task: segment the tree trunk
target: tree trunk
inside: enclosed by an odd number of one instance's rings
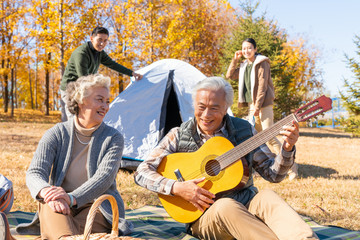
[[[56,99],[57,100],[55,88],[55,79],[53,76],[52,81],[52,89],[53,105],[53,110],[57,109],[57,103]]]
[[[36,55],[35,75],[35,85],[34,89],[35,93],[34,91],[35,97],[35,109],[38,109],[38,105],[37,96],[38,90],[37,92],[38,88],[38,76],[37,78],[38,72],[38,62],[37,57]]]
[[[14,115],[14,86],[15,82],[14,75],[14,69],[12,66],[11,71],[11,89],[10,93],[11,101],[11,117],[15,116]]]
[[[29,80],[29,86],[30,94],[31,104],[31,108],[34,109],[34,104],[33,93],[32,86],[31,75],[31,71],[30,64],[28,64],[29,74],[28,76]]]
[[[64,59],[64,54],[65,50],[64,41],[63,20],[63,0],[59,0],[59,14],[60,12],[59,20],[60,36],[60,64],[61,78],[63,75],[65,70]]]
[[[8,76],[9,75],[5,74],[4,79],[4,113],[7,113],[8,111],[9,96],[8,85]]]
[[[8,111],[9,98],[8,81],[8,74],[5,72],[3,76],[4,78],[4,113],[7,113]],[[2,60],[2,67],[4,70],[5,66],[5,60]]]
[[[123,78],[124,80],[123,74],[120,74],[119,72],[118,76],[118,80],[119,94],[124,90],[124,83]]]
[[[59,12],[60,14],[59,19],[60,37],[60,67],[61,79],[63,75],[65,70],[64,57],[65,53],[64,34],[63,25],[64,27],[63,16],[63,0],[59,0]],[[59,109],[57,106],[58,101],[55,101],[55,89],[54,90],[54,109]],[[54,87],[55,88],[55,84],[54,82]]]
[[[45,91],[46,89],[45,96],[45,105],[46,109],[45,111],[45,115],[49,116],[50,106],[50,73],[49,66],[51,58],[51,53],[47,53],[47,58],[45,70]]]
[[[15,108],[18,108],[18,98],[17,83],[17,65],[15,65],[14,72],[14,98]]]

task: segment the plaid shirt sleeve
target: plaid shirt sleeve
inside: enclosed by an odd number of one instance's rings
[[[296,153],[295,145],[291,152],[288,152],[281,148],[281,152],[277,156],[269,150],[265,143],[255,150],[253,158],[253,168],[265,179],[270,182],[275,182],[273,183],[281,182],[285,178],[288,171],[294,163],[295,157],[295,151]],[[253,128],[253,133],[254,135],[258,132]]]
[[[155,192],[167,195],[171,195],[171,189],[176,180],[169,179],[164,177],[157,173],[157,169],[163,158],[168,155],[176,151],[179,139],[178,138],[178,127],[172,129],[161,141],[154,149],[149,155],[146,160],[139,165],[134,175],[135,182],[139,185],[148,189]]]

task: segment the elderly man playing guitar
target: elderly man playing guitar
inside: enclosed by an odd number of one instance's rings
[[[284,141],[282,145],[282,150],[276,157],[265,144],[266,139],[256,146],[258,140],[246,141],[257,136],[253,126],[244,120],[229,116],[226,111],[233,103],[233,90],[230,84],[220,77],[209,77],[198,83],[194,89],[193,98],[195,113],[195,117],[170,131],[150,154],[146,160],[140,164],[135,174],[136,183],[152,191],[157,192],[164,207],[174,219],[181,222],[188,223],[188,231],[194,236],[200,239],[257,239],[281,239],[285,240],[318,239],[315,233],[289,205],[273,191],[269,190],[259,191],[253,184],[252,174],[253,170],[257,171],[263,178],[271,182],[279,182],[283,180],[294,162],[295,154],[295,144],[299,136],[299,126],[296,120],[291,120],[288,125],[282,126],[280,132]],[[245,144],[242,150],[233,146]],[[233,150],[225,152],[228,148]]]

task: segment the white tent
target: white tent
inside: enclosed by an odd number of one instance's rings
[[[132,81],[127,88],[114,99],[104,120],[109,125],[119,130],[124,135],[125,143],[121,168],[134,169],[141,163],[169,130],[173,127],[178,126],[183,122],[188,120],[194,116],[191,92],[195,84],[207,77],[194,67],[187,63],[179,60],[171,59],[164,59],[156,62],[137,71],[139,73],[143,75],[143,79],[137,82]]]

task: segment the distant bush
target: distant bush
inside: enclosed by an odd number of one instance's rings
[[[354,135],[359,137],[360,135],[360,116],[353,116],[346,119],[342,118],[340,121],[341,128],[345,130],[346,132],[350,132],[354,134]]]
[[[235,117],[242,118],[246,118],[248,114],[248,109],[246,107],[238,108],[237,105],[237,100],[231,107],[232,112]]]
[[[334,124],[336,128],[337,127],[340,125],[341,118],[335,118],[333,124],[333,120],[331,119],[316,119],[312,121],[307,122],[307,127],[315,127],[320,126],[320,127],[324,126],[328,126],[330,127]]]
[[[333,121],[332,119],[322,119],[317,121],[318,126],[332,126],[333,124],[336,126],[340,125],[342,123],[340,123],[342,119],[343,118],[335,118],[334,120],[334,124]]]
[[[332,120],[330,119],[326,120],[318,120],[317,123],[318,126],[331,126],[332,124]]]

